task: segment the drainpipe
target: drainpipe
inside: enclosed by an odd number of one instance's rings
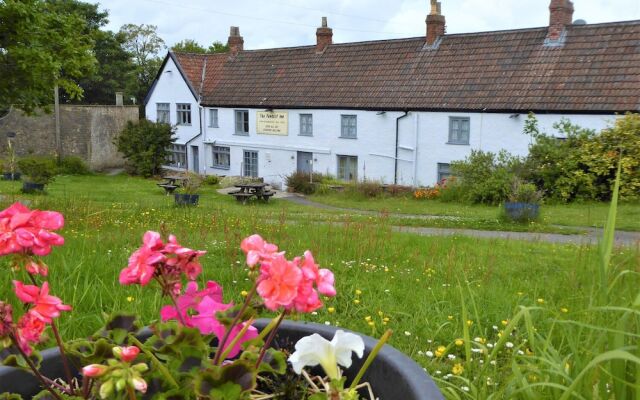
[[[404,111],[404,114],[396,119],[396,125],[395,146],[395,156],[394,177],[394,185],[397,185],[398,177],[398,164],[399,142],[399,120],[408,116],[408,111]]]

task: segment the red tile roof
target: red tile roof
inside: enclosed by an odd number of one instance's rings
[[[424,38],[415,38],[330,45],[323,54],[316,54],[315,46],[245,51],[232,58],[229,54],[198,55],[175,53],[176,58],[195,91],[202,96],[202,105],[224,107],[373,109],[380,110],[456,110],[582,112],[609,112],[640,111],[640,20],[605,24],[569,26],[563,46],[545,46],[546,28],[466,34],[445,35],[436,49],[424,48]],[[202,82],[202,68],[206,76]]]

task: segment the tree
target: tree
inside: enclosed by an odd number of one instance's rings
[[[206,49],[194,40],[190,39],[186,39],[177,43],[170,49],[175,52],[179,52],[192,53],[203,54],[207,53],[207,49]]]
[[[172,145],[175,140],[173,136],[176,130],[168,124],[162,123],[152,122],[146,119],[142,119],[135,123],[129,121],[126,127],[118,137],[115,142],[119,152],[121,152],[128,161],[128,165],[132,173],[142,175],[146,177],[152,176],[158,174],[162,165],[164,165],[169,154],[168,148]]]
[[[47,109],[53,101],[53,89],[57,85],[73,98],[80,98],[83,92],[76,80],[91,73],[95,66],[96,60],[92,52],[93,42],[90,37],[82,34],[88,23],[76,13],[67,14],[60,12],[48,2],[41,0],[5,0],[0,3],[0,67],[0,108],[13,105],[29,113],[40,107]]]
[[[218,41],[214,41],[210,47],[209,45],[208,52],[209,53],[226,53],[230,51],[228,44],[223,44],[222,42]]]
[[[166,47],[163,40],[157,34],[157,26],[142,24],[143,25],[127,24],[122,26],[119,32],[123,38],[123,47],[130,55],[136,67],[136,81],[130,91],[134,93],[140,104],[148,92],[162,62],[159,53]]]

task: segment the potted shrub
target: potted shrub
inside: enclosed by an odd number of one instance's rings
[[[199,260],[206,252],[184,248],[172,234],[166,240],[158,232],[146,231],[141,246],[129,258],[128,266],[120,271],[119,282],[123,285],[153,286],[168,298],[160,313],[161,321],[141,330],[135,315],[113,315],[107,325],[90,337],[63,342],[55,323],[62,313],[72,312],[72,307],[51,293],[47,280],[48,268],[43,259],[53,248],[64,244],[64,239],[55,232],[63,227],[65,218],[58,212],[31,210],[18,202],[0,213],[0,225],[9,227],[4,238],[14,244],[3,249],[3,255],[13,256],[13,290],[22,308],[0,300],[0,358],[7,367],[0,367],[0,391],[4,399],[20,399],[11,392],[33,398],[62,399],[153,398],[242,400],[275,398],[320,400],[397,399],[443,399],[426,373],[415,363],[384,344],[392,332],[388,330],[379,341],[336,328],[284,321],[287,315],[310,313],[323,307],[323,297],[336,295],[333,272],[317,265],[310,251],[290,260],[274,245],[255,235],[245,238],[240,246],[246,256],[247,276],[252,286],[241,304],[225,303],[222,286],[211,280],[199,291],[197,281],[203,269]],[[50,327],[60,352],[49,350],[39,353],[36,348]],[[278,315],[270,320],[256,320],[256,314],[263,306]]]
[[[509,201],[504,203],[504,208],[506,216],[513,221],[522,222],[532,221],[537,219],[539,215],[539,204],[542,198],[542,193],[538,191],[535,185],[530,183],[524,183],[517,178],[513,183],[511,188],[511,192],[509,195]]]
[[[175,193],[175,203],[181,206],[190,205],[194,206],[198,204],[199,198],[198,192],[203,182],[203,178],[199,175],[195,173],[191,172],[186,172],[183,176],[182,183],[182,187],[179,189],[180,193]]]
[[[12,142],[9,138],[7,141],[7,151],[8,155],[6,159],[2,161],[3,180],[20,180],[21,175],[17,168],[17,161],[16,157],[15,152],[12,145]]]
[[[44,191],[45,186],[53,181],[57,172],[57,166],[55,160],[51,157],[29,156],[31,157],[24,157],[18,161],[18,167],[26,176],[23,183],[23,187],[22,191],[26,193],[40,192]]]

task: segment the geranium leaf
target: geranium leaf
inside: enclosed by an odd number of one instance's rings
[[[223,325],[228,328],[238,315],[242,309],[242,305],[238,304],[223,311],[216,312],[216,319]],[[239,321],[243,322],[255,317],[257,312],[251,307],[246,307],[241,316]]]
[[[22,398],[19,394],[7,393],[0,393],[0,400],[22,400]]]
[[[285,356],[282,352],[271,348],[269,348],[265,353],[263,359],[258,368],[258,372],[269,372],[277,374],[285,374],[287,366]]]

